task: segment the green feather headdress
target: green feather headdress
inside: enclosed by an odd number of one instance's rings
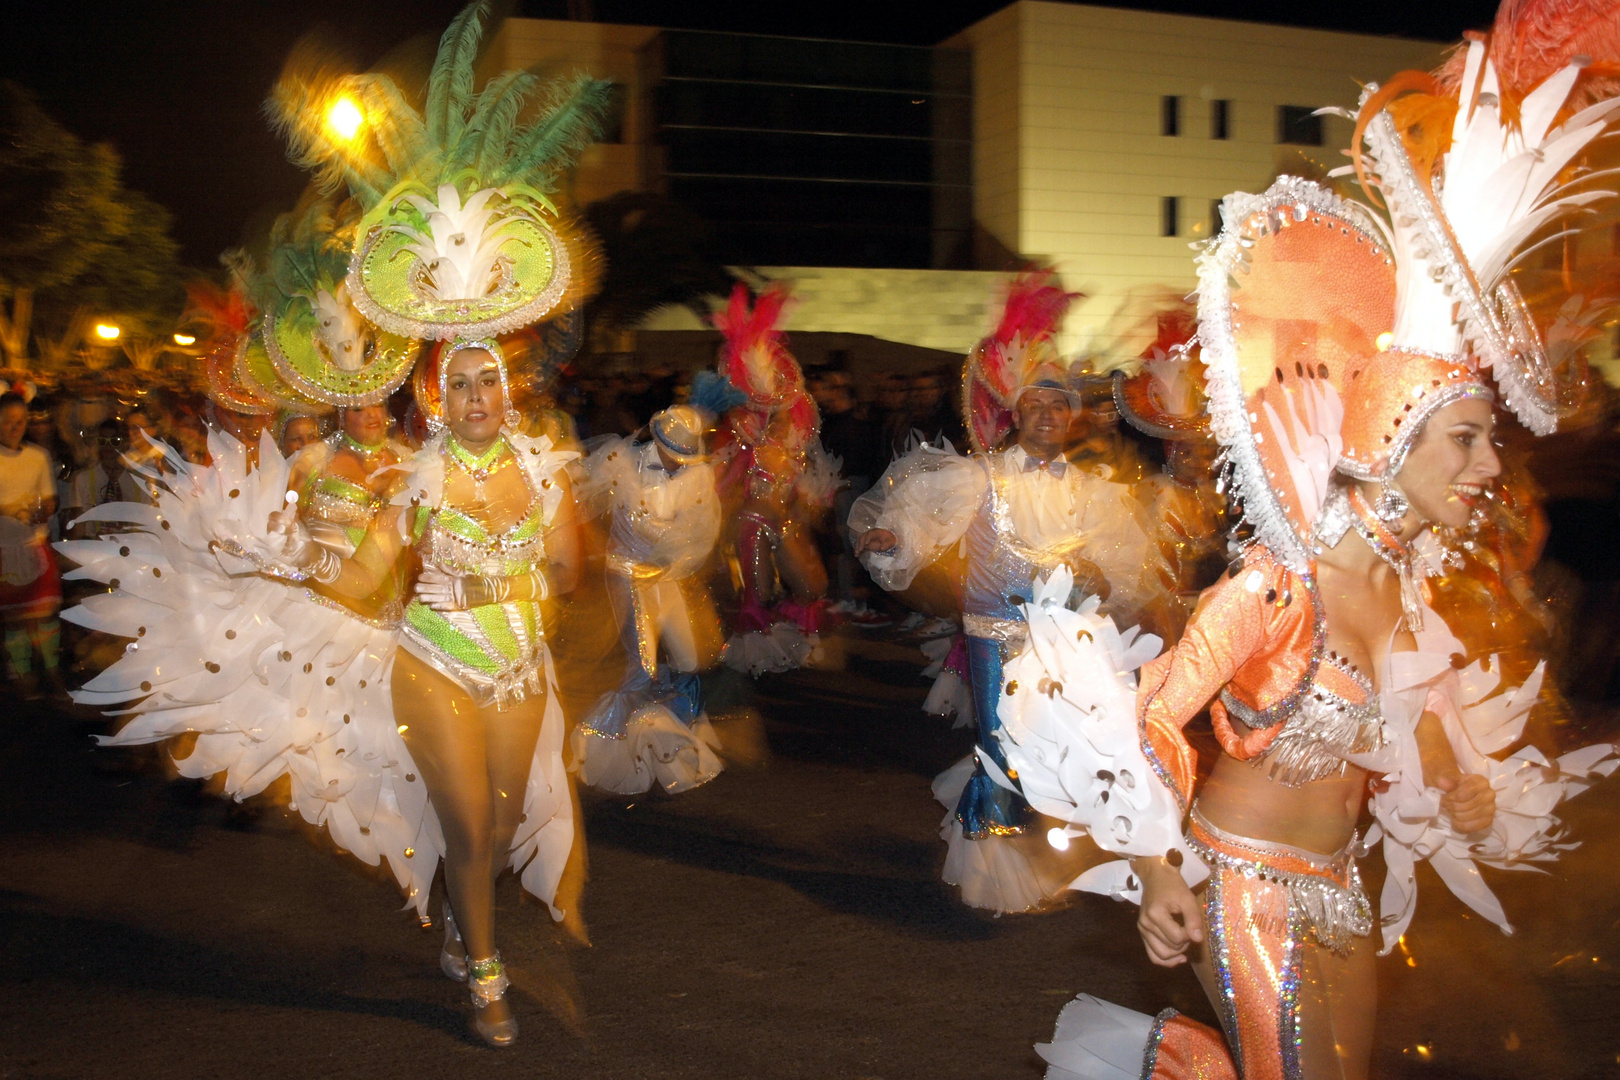
[[[347,278],[356,228],[352,212],[345,221],[341,209],[324,200],[311,200],[294,212],[282,216],[272,228],[268,271],[261,298],[263,346],[278,376],[302,396],[331,405],[355,408],[383,400],[409,376],[419,345],[414,339],[374,329],[353,303]]]
[[[292,70],[279,81],[267,106],[273,124],[287,137],[291,160],[315,172],[317,184],[329,191],[344,183],[362,208],[347,278],[354,303],[373,323],[396,335],[444,340],[508,333],[554,314],[571,286],[570,244],[558,235],[557,210],[546,195],[577,152],[600,134],[602,119],[611,103],[611,84],[588,77],[546,84],[535,71],[505,71],[474,92],[474,68],[489,4],[481,0],[461,11],[442,37],[420,113],[384,73],[338,76],[318,70]],[[355,130],[345,138],[333,107],[344,101]],[[524,104],[537,97],[541,104],[526,121]]]

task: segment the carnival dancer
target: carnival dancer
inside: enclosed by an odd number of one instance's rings
[[[723,497],[739,503],[737,539],[741,600],[736,629],[723,650],[727,666],[755,675],[798,668],[811,660],[828,617],[828,575],[815,544],[812,526],[816,516],[826,512],[840,484],[840,460],[826,453],[819,440],[819,413],[805,387],[802,372],[779,327],[792,301],[789,285],[778,281],[765,289],[750,307],[748,288],[739,282],[726,309],[712,318],[724,337],[718,371],[747,398],[725,414],[728,462],[721,481]]]
[[[1145,476],[1136,486],[1137,497],[1144,506],[1167,571],[1169,587],[1155,604],[1145,623],[1157,634],[1172,640],[1178,637],[1202,587],[1212,582],[1225,565],[1225,541],[1230,525],[1224,492],[1220,490],[1214,464],[1218,445],[1210,431],[1192,311],[1183,321],[1175,311],[1160,319],[1160,337],[1143,359],[1140,373],[1130,376],[1116,371],[1113,386],[1115,402],[1124,421],[1145,435],[1160,440],[1165,460],[1162,468]]]
[[[1495,760],[1520,738],[1542,671],[1517,688],[1500,685],[1499,664],[1452,665],[1462,648],[1424,600],[1422,577],[1439,569],[1431,526],[1464,527],[1498,475],[1488,369],[1507,405],[1532,432],[1550,432],[1558,415],[1557,382],[1505,268],[1532,226],[1590,197],[1565,191],[1558,177],[1620,107],[1620,101],[1570,102],[1597,41],[1544,33],[1563,24],[1510,5],[1490,42],[1471,41],[1442,82],[1411,73],[1366,91],[1357,130],[1356,162],[1390,209],[1390,223],[1308,181],[1283,176],[1263,196],[1228,195],[1222,233],[1200,258],[1199,324],[1214,427],[1255,539],[1226,577],[1205,593],[1178,645],[1142,667],[1159,643],[1119,634],[1111,620],[1064,607],[1064,581],[1047,582],[1029,606],[1030,648],[1009,666],[1002,716],[1006,755],[1032,805],[1071,824],[1051,837],[1058,845],[1082,830],[1103,848],[1131,857],[1092,868],[1075,887],[1141,900],[1139,927],[1151,960],[1165,967],[1191,962],[1222,1021],[1224,1036],[1167,1010],[1154,1019],[1084,995],[1063,1011],[1053,1043],[1040,1047],[1054,1078],[1120,1076],[1364,1077],[1367,1073],[1374,1021],[1373,911],[1358,881],[1356,821],[1371,776],[1374,825],[1364,844],[1381,842],[1388,868],[1377,921],[1386,953],[1410,924],[1416,899],[1414,864],[1425,858],[1466,904],[1507,931],[1510,925],[1475,865],[1511,866],[1553,859],[1562,846],[1553,807],[1615,768],[1614,747],[1600,743],[1550,761],[1532,746]],[[1194,800],[1194,756],[1181,729],[1217,693],[1210,711],[1223,752]],[[1536,26],[1542,53],[1515,52],[1515,14]],[[1450,139],[1424,128],[1440,116]]]
[[[344,287],[377,336],[373,347],[334,355],[315,331],[315,308],[272,309],[236,352],[238,383],[270,411],[258,389],[296,376],[337,393],[369,393],[409,371],[414,338],[445,340],[444,353],[416,366],[415,397],[436,434],[412,460],[405,485],[375,520],[350,559],[315,541],[287,497],[287,465],[266,437],[257,470],[248,470],[246,449],[215,435],[211,470],[176,464],[157,509],[121,508],[140,530],[70,553],[116,591],[87,606],[86,621],[137,641],[126,657],[87,687],[86,701],[130,701],[150,738],[202,730],[182,768],[227,775],[227,790],[250,794],[281,774],[292,775],[295,801],[311,800],[342,847],[388,859],[422,913],[441,852],[451,908],[440,967],[472,989],[474,1031],[493,1046],[511,1045],[517,1032],[494,939],[493,883],[504,863],[520,874],[524,887],[578,927],[577,892],[582,876],[571,785],[563,761],[563,724],[539,601],[572,585],[575,540],[565,454],[519,433],[497,336],[573,309],[592,287],[593,272],[544,194],[571,152],[598,131],[610,88],[590,79],[557,88],[531,122],[514,123],[522,100],[543,86],[534,72],[503,73],[475,96],[473,72],[486,4],[466,8],[445,32],[420,115],[385,75],[337,78],[291,70],[278,84],[271,106],[292,142],[295,159],[348,186],[362,214]],[[397,632],[402,648],[356,658],[303,619],[319,606],[276,575],[357,600],[370,599],[406,565],[420,566]],[[365,103],[365,133],[341,144],[323,127],[326,103],[345,95]],[[334,712],[331,694],[348,693],[354,709]]]
[[[711,373],[701,372],[695,382],[692,400],[701,402],[704,383],[724,384],[721,400],[671,406],[652,417],[643,440],[611,436],[595,444],[585,463],[579,498],[588,515],[610,513],[606,570],[608,591],[626,655],[625,675],[619,687],[603,695],[574,731],[572,744],[581,779],[591,786],[623,794],[646,792],[655,780],[671,794],[698,786],[719,774],[718,742],[705,712],[700,673],[717,662],[722,639],[714,605],[702,574],[721,531],[722,506],[706,444],[715,416],[743,397]]]
[[[962,541],[967,548],[961,594],[968,679],[978,730],[976,750],[934,781],[934,793],[949,808],[941,829],[949,848],[943,878],[960,887],[965,903],[999,912],[1025,911],[1061,893],[1068,880],[1044,874],[1028,859],[1025,832],[1031,812],[1016,790],[991,779],[1007,769],[995,736],[1002,663],[1023,641],[1021,605],[1036,577],[1060,565],[1072,567],[1082,592],[1106,596],[1133,616],[1157,586],[1156,555],[1129,489],[1066,465],[1062,453],[1078,399],[1057,359],[1054,336],[1071,299],[1045,270],[1022,276],[1011,284],[997,329],[974,348],[964,375],[964,402],[975,453],[962,457],[948,445],[923,444],[897,461],[851,511],[848,526],[873,580],[888,590],[904,590],[924,568]]]

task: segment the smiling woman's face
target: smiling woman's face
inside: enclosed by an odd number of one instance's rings
[[[1427,422],[1408,455],[1396,481],[1422,520],[1459,529],[1467,524],[1472,513],[1502,469],[1491,440],[1494,416],[1490,402],[1468,397],[1438,410]]]
[[[506,405],[497,361],[486,349],[468,348],[459,351],[452,356],[447,366],[443,408],[446,423],[460,442],[469,446],[490,444],[499,433]]]

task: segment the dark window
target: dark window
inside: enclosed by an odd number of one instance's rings
[[[1230,101],[1225,99],[1216,99],[1211,102],[1211,123],[1210,138],[1217,140],[1226,140],[1231,138],[1230,127]]]
[[[1283,105],[1278,107],[1278,142],[1306,146],[1323,146],[1323,118],[1316,114],[1314,108],[1306,106]]]
[[[1179,235],[1179,198],[1174,196],[1165,196],[1161,202],[1161,236],[1172,237]]]
[[[960,268],[972,257],[972,58],[966,51],[666,30],[641,53],[644,76],[652,90],[647,98],[650,183],[704,220],[711,252],[722,262],[749,264]]]
[[[1224,217],[1222,209],[1222,201],[1218,199],[1211,202],[1209,215],[1210,231],[1209,235],[1213,237],[1218,235],[1224,226]]]
[[[1168,136],[1178,136],[1180,132],[1180,108],[1181,100],[1179,96],[1163,96],[1161,100],[1161,135]]]

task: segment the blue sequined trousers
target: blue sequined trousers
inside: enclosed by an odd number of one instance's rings
[[[975,840],[1021,832],[1031,813],[1028,803],[1019,795],[995,783],[976,759],[974,770],[958,801],[956,815],[966,839]],[[979,753],[987,754],[1005,773],[1009,767],[996,733],[1001,727],[997,707],[1002,692],[1003,674],[1002,644],[996,640],[970,636],[966,638],[971,689],[977,720]]]

